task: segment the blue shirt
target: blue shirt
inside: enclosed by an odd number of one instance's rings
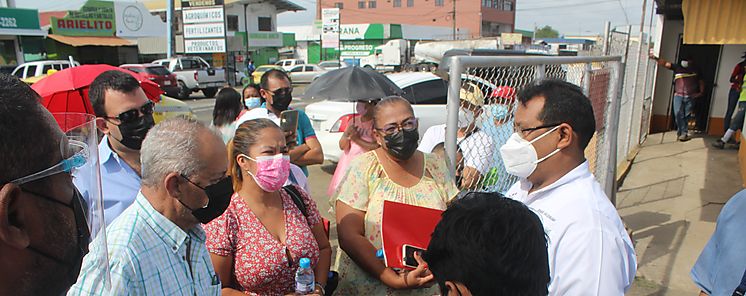
[[[715,231],[700,255],[690,273],[692,280],[701,290],[712,296],[730,296],[739,285],[746,269],[746,237],[743,232],[746,225],[746,190],[742,190],[734,195],[723,207],[718,217]]]
[[[134,204],[123,212],[121,216],[106,228],[106,236],[98,235],[91,245],[91,251],[84,259],[76,284],[71,287],[67,295],[221,295],[221,283],[214,269],[205,245],[206,235],[201,226],[197,225],[186,232],[154,209],[150,203],[142,194],[138,193]],[[104,283],[106,276],[110,277],[111,286],[108,290]],[[99,259],[104,257],[103,253],[108,253],[108,266]],[[107,244],[100,243],[105,236]]]
[[[485,110],[487,120],[484,120],[481,127],[483,131],[492,137],[495,145],[492,149],[493,166],[489,173],[485,176],[483,184],[485,190],[505,194],[511,186],[517,182],[518,178],[507,173],[500,153],[499,148],[503,146],[511,136],[513,132],[514,120],[510,115],[510,110],[506,107],[502,105],[486,105]],[[508,117],[507,121],[497,125],[495,120],[504,120]]]
[[[132,204],[140,188],[141,182],[141,178],[137,172],[133,169],[111,149],[108,143],[108,137],[104,137],[100,143],[98,148],[100,164],[101,181],[103,196],[104,216],[107,226],[126,209]]]
[[[315,131],[312,126],[310,119],[305,112],[301,110],[297,110],[299,115],[298,117],[297,140],[297,145],[301,145],[311,138],[316,138]],[[266,102],[261,105],[261,108],[255,108],[241,116],[236,122],[236,128],[242,123],[249,120],[260,118],[267,118],[273,120],[278,126],[280,125],[279,118],[273,113],[266,109]],[[308,171],[306,166],[300,166],[306,176],[308,176]]]

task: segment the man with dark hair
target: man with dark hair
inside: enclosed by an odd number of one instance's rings
[[[688,134],[688,123],[694,104],[694,100],[700,98],[705,90],[705,84],[694,65],[691,57],[683,57],[679,63],[674,63],[670,62],[651,54],[650,57],[656,61],[658,65],[666,68],[674,72],[674,95],[673,108],[675,115],[677,130],[678,140],[683,142],[691,139]]]
[[[617,212],[590,171],[584,152],[595,132],[595,121],[592,105],[579,87],[560,80],[540,80],[526,87],[518,96],[519,103],[515,112],[514,133],[500,151],[507,172],[521,178],[507,193],[507,197],[523,202],[539,215],[549,238],[548,255],[552,280],[549,290],[549,295],[623,295],[631,284],[636,271],[636,260],[633,246]]]
[[[99,156],[101,168],[101,176],[104,204],[104,215],[107,224],[111,223],[119,214],[132,204],[140,187],[141,177],[140,148],[148,130],[154,126],[153,112],[154,104],[146,96],[138,81],[129,74],[114,69],[101,74],[91,83],[89,95],[97,119],[97,126],[105,136],[99,144]]]
[[[547,241],[540,218],[521,203],[504,197],[498,193],[488,193],[470,192],[449,206],[434,231],[429,245],[423,257],[445,296],[467,295],[517,295],[532,296],[547,295],[550,278],[547,254]]]
[[[88,240],[88,234],[77,232],[82,227],[86,227],[85,222],[74,217],[83,217],[82,208],[73,206],[78,195],[69,173],[62,171],[46,176],[38,174],[60,163],[63,159],[60,142],[64,135],[50,113],[39,103],[40,98],[30,87],[13,76],[0,74],[0,133],[4,138],[0,143],[0,155],[4,156],[0,164],[0,242],[0,295],[58,295],[65,292],[74,282],[80,268],[85,251],[80,248],[80,242]],[[37,179],[29,177],[36,175]]]
[[[277,69],[273,69],[264,73],[261,78],[260,85],[260,94],[264,102],[261,108],[255,108],[241,116],[236,122],[237,126],[246,121],[259,118],[267,118],[273,120],[276,124],[280,125],[280,116],[283,110],[291,110],[290,106],[293,90],[290,78],[286,72]],[[303,110],[298,110],[298,126],[296,132],[286,132],[287,141],[289,146],[293,147],[289,152],[291,163],[300,166],[304,173],[308,176],[308,170],[305,166],[323,163],[324,159],[322,148],[320,143],[317,138],[309,118]]]

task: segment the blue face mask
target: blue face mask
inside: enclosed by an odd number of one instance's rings
[[[245,99],[245,104],[246,108],[251,109],[252,109],[260,107],[261,103],[260,98],[258,97],[250,97]]]

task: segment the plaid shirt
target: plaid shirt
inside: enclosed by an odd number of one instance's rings
[[[76,284],[69,290],[68,295],[220,295],[221,284],[215,272],[205,245],[205,231],[198,225],[186,232],[155,210],[142,194],[138,193],[134,203],[107,227],[106,232],[108,247],[108,270],[105,264],[99,264],[100,252],[104,251],[99,240],[102,236],[97,236],[92,244],[90,253],[84,258],[82,268]],[[111,290],[107,291],[104,283],[107,273],[111,277]]]

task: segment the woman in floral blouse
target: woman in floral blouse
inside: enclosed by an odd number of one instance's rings
[[[383,99],[374,109],[374,136],[379,148],[361,155],[351,162],[347,175],[342,181],[334,199],[339,241],[342,251],[337,251],[337,267],[341,280],[337,289],[338,295],[434,295],[439,293],[436,287],[426,288],[432,284],[432,275],[423,263],[412,272],[398,272],[385,266],[383,262],[375,257],[376,251],[382,247],[381,224],[383,205],[384,200],[443,210],[448,202],[458,193],[452,177],[448,174],[444,159],[432,154],[426,154],[416,151],[418,139],[418,125],[411,106],[405,99],[398,97]]]
[[[236,188],[228,208],[224,214],[203,227],[207,234],[207,246],[216,271],[223,285],[223,295],[295,295],[295,274],[301,258],[310,258],[317,283],[313,295],[323,295],[331,261],[331,249],[321,221],[321,217],[314,201],[299,187],[294,187],[306,207],[307,217],[303,214],[287,191],[281,187],[287,180],[289,172],[289,159],[284,134],[276,124],[267,119],[256,119],[245,122],[238,127],[234,138],[229,144],[230,172]]]

